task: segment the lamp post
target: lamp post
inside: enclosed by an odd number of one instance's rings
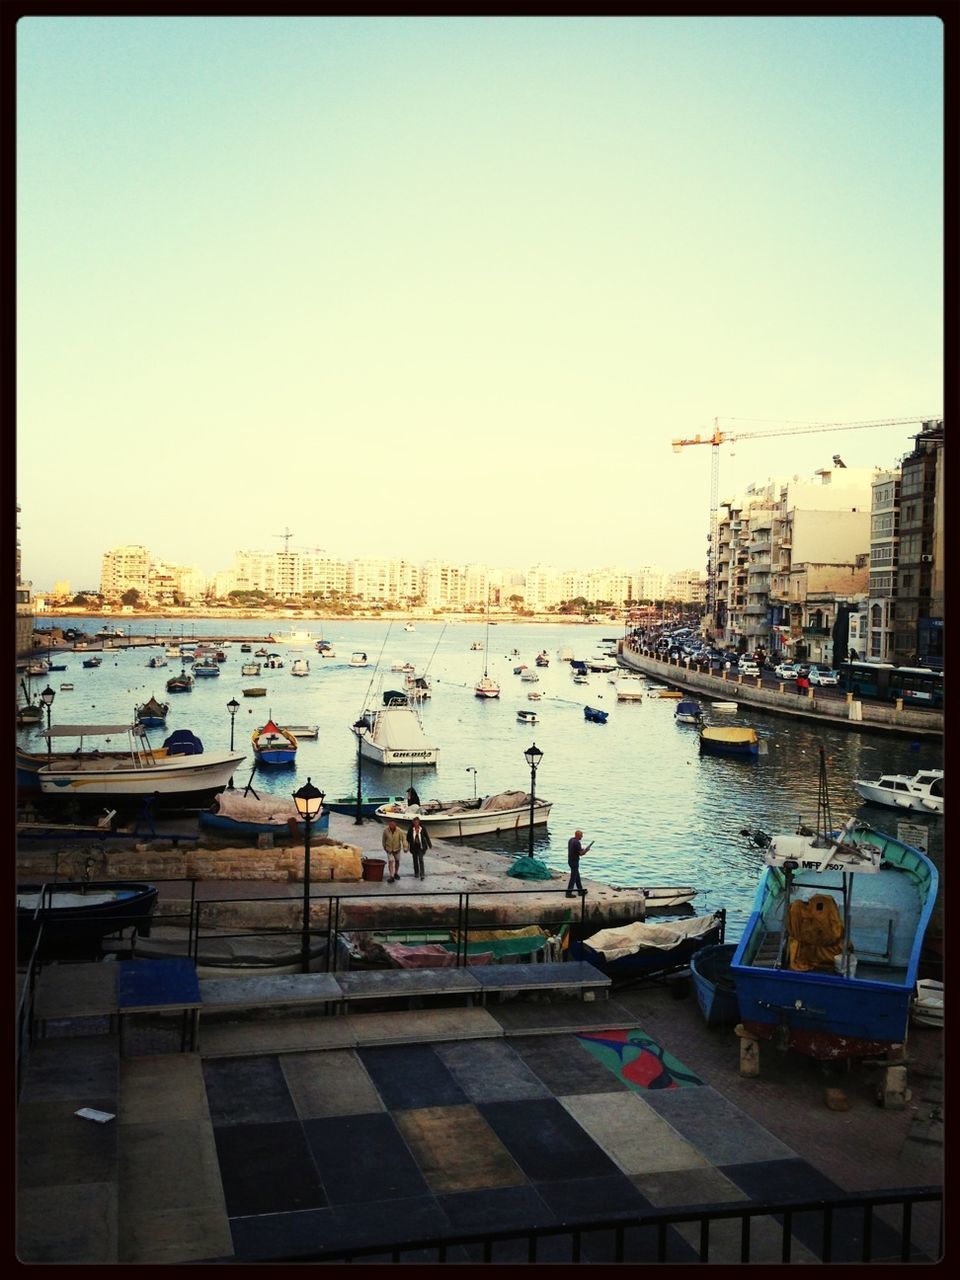
[[[476,799],[477,791],[476,777],[477,771],[475,767],[468,766],[465,771],[473,773],[473,798]]]
[[[361,750],[362,730],[367,727],[365,720],[358,720],[353,726],[357,741],[357,768],[355,825],[362,825],[363,821],[362,810],[362,793],[361,789],[362,775],[362,755]]]
[[[228,702],[227,707],[230,717],[230,751],[233,752],[234,748],[234,737],[235,717],[239,709],[240,705],[234,697]]]
[[[305,823],[302,932],[301,945],[301,966],[303,974],[309,972],[309,936],[311,832],[311,824],[321,811],[325,793],[312,786],[309,776],[306,784],[292,795],[299,815]]]
[[[528,848],[529,856],[533,857],[534,840],[533,842],[536,771],[542,759],[543,752],[534,743],[523,754],[531,770],[529,841]]]
[[[40,693],[40,699],[46,710],[48,754],[48,764],[51,760],[52,742],[50,737],[51,725],[51,710],[53,702],[55,698],[55,692],[49,685]]]

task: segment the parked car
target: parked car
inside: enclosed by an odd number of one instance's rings
[[[812,666],[807,674],[811,685],[830,686],[837,686],[839,683],[839,673],[834,669]]]
[[[755,661],[749,660],[740,664],[739,669],[741,674],[746,676],[757,677],[761,676],[761,669]]]
[[[795,664],[788,662],[780,662],[774,669],[774,674],[780,679],[786,681],[795,680],[799,673],[799,669]]]

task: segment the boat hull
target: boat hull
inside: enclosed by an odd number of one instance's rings
[[[723,925],[719,918],[716,923],[698,936],[685,938],[669,949],[653,947],[642,947],[632,954],[608,961],[602,952],[594,949],[585,941],[571,941],[569,959],[587,961],[609,977],[614,985],[621,985],[685,968],[696,953],[705,947],[718,945],[722,940]]]
[[[289,835],[290,827],[288,822],[261,823],[230,818],[223,815],[204,811],[199,814],[199,827],[215,832],[219,835],[248,839],[263,834],[280,835]],[[327,834],[329,830],[329,810],[325,805],[320,817],[311,823],[311,834]],[[301,838],[305,837],[306,824],[300,820],[296,825],[297,834]]]
[[[60,762],[40,767],[36,774],[41,793],[49,797],[76,798],[99,802],[145,798],[158,793],[161,800],[174,798],[209,799],[225,788],[237,767],[246,758],[241,754],[202,754],[169,757],[135,767],[117,762],[106,768],[98,761],[86,760],[75,766]]]
[[[354,817],[357,811],[356,797],[341,797],[331,801],[325,801],[325,808],[334,813]],[[362,817],[375,818],[376,810],[381,806],[392,802],[392,797],[386,796],[379,796],[360,801],[360,813]]]
[[[945,811],[943,798],[916,795],[900,792],[894,792],[889,789],[870,783],[855,781],[853,785],[856,792],[864,801],[885,807],[929,814],[941,814]]]
[[[131,927],[144,936],[150,932],[150,918],[156,904],[158,890],[156,886],[140,882],[63,882],[56,885],[52,907],[40,905],[39,910],[19,904],[22,895],[37,896],[44,887],[38,884],[18,885],[17,934],[18,960],[24,961],[29,958],[42,928],[39,950],[40,958],[47,960],[61,958],[76,959],[86,955],[97,956],[102,938]],[[91,899],[89,905],[77,900],[84,897]]]
[[[392,820],[402,823],[410,822],[416,816],[432,838],[462,839],[472,835],[494,834],[530,828],[530,805],[526,805],[509,810],[487,811],[480,810],[451,815],[431,814],[422,807],[410,809],[402,805],[384,805],[375,811],[376,820],[386,823]],[[533,820],[533,826],[546,824],[553,802],[535,801]]]
[[[383,766],[397,766],[411,764],[427,766],[437,764],[439,752],[437,748],[409,749],[384,747],[363,736],[360,746],[360,753],[362,757]]]

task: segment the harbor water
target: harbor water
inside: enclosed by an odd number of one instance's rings
[[[232,734],[227,702],[237,699],[234,746],[247,754],[233,781],[241,789],[251,779],[258,793],[292,793],[309,778],[331,799],[355,794],[358,760],[352,725],[366,708],[380,704],[383,690],[403,689],[404,674],[390,667],[407,662],[432,685],[432,696],[421,703],[425,733],[440,752],[437,767],[381,767],[362,761],[362,794],[400,796],[413,784],[423,802],[530,789],[531,776],[523,754],[533,741],[544,754],[536,775],[536,796],[553,802],[549,825],[534,832],[534,852],[556,870],[566,868],[566,841],[577,827],[593,846],[581,865],[585,877],[620,886],[667,884],[696,886],[698,915],[723,907],[728,913],[728,940],[735,940],[746,922],[762,866],[761,854],[740,831],[793,831],[799,818],[812,827],[816,821],[820,745],[826,750],[832,819],[837,826],[853,813],[894,836],[905,823],[924,832],[932,860],[942,869],[943,819],[860,803],[852,780],[942,765],[942,741],[840,729],[740,706],[736,713],[717,713],[703,700],[707,723],[755,727],[762,751],[754,761],[699,755],[697,726],[674,723],[675,702],[645,686],[642,702],[619,702],[607,673],[590,674],[588,684],[575,684],[560,651],[587,660],[612,647],[620,625],[562,625],[418,622],[407,632],[402,623],[238,620],[211,619],[122,621],[128,635],[156,639],[151,647],[103,648],[99,668],[83,668],[84,652],[61,652],[54,660],[67,668],[27,681],[32,695],[49,683],[55,692],[53,725],[131,722],[135,707],[152,695],[170,704],[166,727],[147,731],[157,746],[175,729],[191,729],[209,750],[226,750]],[[146,663],[173,639],[198,640],[233,636],[218,678],[197,679],[191,693],[165,694],[166,680],[181,670],[178,658],[154,671]],[[317,724],[318,737],[301,741],[293,767],[254,770],[250,734],[271,716],[279,724]],[[262,660],[240,652],[240,636],[283,656],[284,667],[244,678],[242,663]],[[463,841],[513,858],[528,849],[528,832]],[[473,689],[485,666],[502,688],[498,699],[478,699]],[[38,752],[46,748],[38,725],[18,731],[19,745]],[[585,704],[609,712],[605,725],[584,720]],[[98,620],[63,618],[56,625],[98,630]],[[337,657],[323,659],[313,648],[317,638],[332,642]],[[309,661],[308,677],[290,675],[295,657]],[[513,673],[521,663],[537,671],[536,683]],[[369,666],[350,666],[351,653],[366,652]],[[535,726],[518,722],[519,710],[536,712]],[[265,698],[246,698],[244,688],[267,687]],[[535,655],[544,650],[550,666],[535,669]],[[310,636],[289,640],[293,628]]]

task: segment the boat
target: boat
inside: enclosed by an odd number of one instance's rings
[[[638,681],[630,680],[619,680],[615,682],[616,697],[618,702],[635,702],[643,700],[644,693],[642,683]]]
[[[944,1025],[944,984],[940,980],[921,978],[916,983],[916,993],[911,1005],[910,1020],[914,1025],[934,1027],[942,1030]]]
[[[356,651],[351,654],[349,661],[349,665],[355,667],[366,667],[368,664],[368,658],[366,652],[360,651]]]
[[[28,663],[25,673],[29,676],[37,677],[45,675],[50,671],[50,664],[44,660],[33,660]]]
[[[74,685],[69,682],[61,682],[60,686],[60,691],[71,691],[74,689]]]
[[[252,645],[248,643],[242,643],[240,647],[240,652],[243,653],[248,654],[252,652]]]
[[[699,749],[701,754],[723,755],[751,759],[756,758],[759,753],[759,738],[756,730],[749,727],[724,727],[704,726],[700,728]]]
[[[259,686],[257,687],[250,687],[242,690],[242,695],[245,697],[262,697],[266,696],[267,691],[266,687]]]
[[[325,801],[324,807],[331,812],[353,817],[357,814],[357,800],[355,796],[336,797],[333,801]],[[377,809],[383,805],[393,803],[395,798],[389,796],[365,797],[361,793],[360,806],[360,817],[373,818]]]
[[[19,706],[16,713],[16,721],[19,726],[24,726],[41,723],[43,718],[43,708],[42,704],[31,704]]]
[[[424,730],[418,710],[411,705],[405,694],[399,691],[387,691],[382,694],[383,703],[381,707],[367,711],[351,728],[358,738],[360,755],[384,766],[415,764],[424,766],[435,765],[439,756],[438,748],[431,744]]]
[[[602,673],[615,671],[618,665],[615,659],[604,656],[596,656],[587,659],[586,664],[589,671],[596,673]]]
[[[98,959],[102,938],[132,927],[139,934],[149,934],[150,919],[157,901],[158,888],[150,883],[114,881],[63,881],[48,884],[28,883],[17,885],[17,948],[19,961],[27,961],[39,939],[38,957],[43,960],[90,958]]]
[[[697,999],[707,1026],[730,1027],[736,1026],[740,1020],[739,1006],[734,981],[730,971],[730,964],[736,949],[736,944],[723,943],[701,948],[690,958],[690,968]]]
[[[178,676],[174,676],[167,680],[166,685],[166,692],[171,693],[188,692],[192,690],[194,686],[194,679],[183,668]]]
[[[738,709],[738,703],[733,701],[717,701],[709,704],[711,710],[720,713],[735,713]]]
[[[560,661],[573,662],[573,650],[570,648],[565,646],[558,649],[558,660]]]
[[[95,656],[89,658],[83,659],[82,664],[84,668],[92,669],[100,667],[102,664],[102,659]]]
[[[589,706],[584,706],[583,710],[585,720],[593,722],[603,724],[607,722],[608,712]]]
[[[251,738],[255,760],[262,765],[277,767],[286,766],[294,764],[298,745],[295,735],[277,725],[271,718],[263,725],[253,731]]]
[[[518,722],[532,725],[538,723],[538,717],[536,712],[528,710],[518,710],[516,714]]]
[[[584,684],[589,683],[589,676],[583,672],[575,672],[573,676],[573,683]]]
[[[178,800],[207,803],[227,784],[244,755],[232,752],[204,752],[202,741],[186,729],[168,737],[161,748],[151,745],[143,725],[123,723],[86,725],[56,725],[42,733],[49,740],[78,739],[77,751],[47,754],[38,758],[35,779],[43,795],[68,800],[92,801],[101,804],[158,796],[161,803]],[[83,748],[89,738],[105,738],[105,750]],[[127,737],[127,749],[117,750],[112,740]],[[18,782],[23,761],[18,753]]]
[[[582,660],[570,659],[570,665],[571,673],[575,675],[579,674],[584,676],[588,676],[588,670],[586,662]]]
[[[535,657],[535,665],[538,667],[549,667],[549,658],[547,653],[544,649]]]
[[[817,829],[801,828],[794,834],[753,837],[765,863],[752,909],[731,964],[744,1030],[756,1039],[770,1039],[819,1060],[876,1057],[905,1042],[924,936],[936,902],[939,878],[936,867],[923,852],[852,817],[837,832],[833,828],[826,788],[825,749],[821,747]]]
[[[332,643],[324,639],[316,640],[315,649],[321,658],[335,658],[336,654],[335,649]]]
[[[265,647],[261,647],[254,652],[254,657],[262,658],[266,658],[268,655],[268,651]]]
[[[67,670],[67,664],[63,663],[55,663],[51,661],[47,663],[47,668],[49,672],[58,672]]]
[[[319,724],[279,724],[281,728],[294,736],[298,742],[307,737],[320,737],[320,728]]]
[[[416,630],[415,623],[409,622],[404,625],[403,630],[406,632],[412,632]]]
[[[172,645],[165,648],[164,655],[168,658],[175,658],[179,659],[181,655],[181,651],[179,645]]]
[[[483,647],[483,643],[479,641],[475,641],[471,643],[470,648],[471,651],[482,651]]]
[[[527,664],[519,664],[513,668],[513,674],[516,675],[521,676],[524,672],[528,670]]]
[[[568,950],[569,959],[589,962],[610,978],[614,985],[622,985],[686,968],[694,954],[702,948],[723,942],[725,912],[721,910],[709,915],[665,922],[640,921],[604,929],[580,941],[571,940]]]
[[[659,688],[655,692],[654,696],[663,699],[675,699],[679,700],[685,697],[684,693],[680,690],[675,689]]]
[[[499,684],[488,674],[489,624],[489,598],[487,605],[487,615],[484,645],[484,656],[483,675],[475,685],[475,696],[486,699],[499,697],[501,692]]]
[[[295,839],[303,843],[306,824],[299,816],[294,801],[290,797],[265,795],[256,798],[237,789],[222,792],[208,809],[199,813],[199,825],[202,829],[230,839],[248,839],[267,834],[282,838]],[[311,822],[311,833],[326,835],[329,829],[329,810],[324,806],[316,820]]]
[[[939,769],[924,769],[912,775],[898,774],[881,775],[876,781],[855,780],[853,785],[858,795],[865,801],[883,806],[943,815],[944,809],[944,772]]]
[[[540,691],[536,690],[532,690],[527,693],[527,699],[530,701],[542,701],[542,695]]]
[[[429,682],[425,676],[417,676],[408,672],[405,676],[404,685],[406,696],[412,700],[423,700],[432,696],[432,689]]]
[[[291,628],[286,634],[269,633],[266,638],[268,642],[272,644],[281,643],[298,645],[309,644],[313,643],[313,635],[308,631],[291,627]]]
[[[95,633],[96,638],[104,639],[123,638],[125,633],[122,628],[106,625]]]
[[[460,839],[470,835],[475,835],[528,830],[531,824],[531,796],[524,791],[505,791],[491,796],[447,802],[433,800],[421,805],[409,806],[399,800],[376,808],[375,816],[380,823],[392,821],[402,825],[410,822],[416,815],[432,838]],[[547,822],[552,805],[550,801],[533,798],[533,826],[541,825]]]
[[[269,654],[262,665],[264,670],[274,670],[284,668],[285,664],[283,660],[277,654]]]
[[[676,703],[674,715],[675,722],[699,725],[703,724],[703,714],[701,706],[697,701],[690,699],[682,699]]]
[[[161,655],[153,655],[146,664],[150,669],[159,669],[167,666],[168,665],[166,656]]]
[[[261,665],[257,662],[245,662],[241,668],[241,676],[258,676],[261,672]]]
[[[200,678],[219,677],[220,673],[220,667],[215,657],[210,656],[202,658],[193,665],[193,673],[195,677]]]
[[[534,668],[525,667],[520,674],[521,681],[526,682],[539,682],[539,676]]]
[[[169,708],[169,703],[160,703],[154,695],[144,703],[135,709],[135,721],[145,727],[159,727],[164,725]]]
[[[309,676],[310,672],[309,663],[306,659],[294,659],[291,669],[291,675],[299,677],[304,677]]]

